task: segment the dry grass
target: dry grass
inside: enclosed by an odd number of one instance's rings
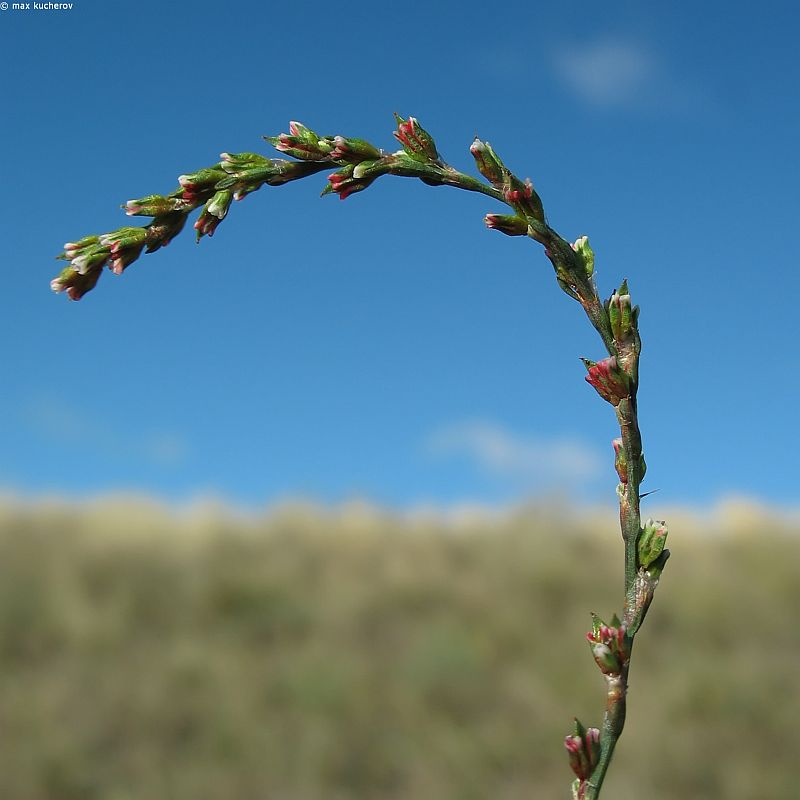
[[[536,508],[491,522],[411,522],[373,513],[320,514],[301,507],[256,520],[214,514],[172,515],[154,506],[132,503],[79,508],[6,505],[0,509],[0,719],[0,797],[18,800],[224,800],[241,797],[268,800],[471,800],[567,797],[570,777],[561,743],[574,713],[595,724],[602,712],[602,683],[583,639],[591,610],[607,614],[619,607],[620,549],[611,518],[596,524]],[[687,518],[671,533],[674,556],[635,652],[629,721],[605,790],[611,798],[781,800],[794,796],[800,663],[795,609],[800,607],[800,529],[754,516],[727,534]]]

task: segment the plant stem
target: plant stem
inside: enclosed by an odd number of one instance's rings
[[[601,788],[607,771],[610,764],[616,744],[623,730],[626,712],[627,679],[628,671],[627,665],[619,676],[607,676],[607,704],[601,731],[601,754],[596,768],[587,784],[584,796],[585,800],[594,800],[599,797]]]

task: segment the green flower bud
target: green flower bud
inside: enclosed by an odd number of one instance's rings
[[[615,340],[619,345],[623,346],[630,342],[635,333],[638,314],[638,307],[632,307],[630,295],[628,291],[627,281],[623,281],[619,289],[614,291],[606,304],[611,329]]]
[[[571,246],[581,261],[583,268],[587,277],[592,277],[594,270],[594,253],[589,245],[588,236],[580,236]]]
[[[178,197],[167,197],[159,195],[151,195],[139,199],[127,201],[123,207],[128,216],[144,216],[157,217],[186,208],[187,204],[184,200]]]
[[[370,143],[364,140],[355,138],[349,138],[338,135],[332,138],[333,148],[329,154],[332,159],[346,161],[352,163],[362,162],[366,160],[376,160],[381,158],[381,152]]]
[[[226,152],[220,154],[221,161],[220,168],[228,174],[235,174],[242,170],[265,167],[269,165],[273,162],[261,154],[246,152],[234,154]]]
[[[515,215],[487,214],[484,219],[486,226],[491,229],[497,230],[509,236],[524,236],[528,234],[528,223],[525,218]]]
[[[623,445],[623,440],[620,438],[616,438],[611,442],[615,452],[615,468],[622,484],[628,484],[628,467]]]
[[[648,519],[643,528],[639,536],[638,545],[638,555],[639,565],[645,569],[647,569],[659,558],[664,550],[668,533],[666,522]]]
[[[204,168],[192,173],[179,176],[178,181],[184,192],[195,194],[213,189],[220,180],[227,176],[220,166],[209,168]]]
[[[470,151],[476,161],[476,165],[480,173],[496,188],[501,189],[509,172],[503,163],[494,151],[488,142],[482,142],[477,136],[470,147]]]

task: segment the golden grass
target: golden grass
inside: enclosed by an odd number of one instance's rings
[[[119,501],[72,508],[62,505],[0,505],[0,722],[0,797],[12,800],[224,800],[238,798],[273,800],[478,800],[567,797],[570,777],[562,744],[574,714],[595,725],[602,714],[602,681],[583,638],[591,610],[607,615],[619,607],[621,550],[612,515],[575,517],[545,508],[447,523],[432,516],[407,519],[354,506],[334,515],[298,505],[260,518],[231,516],[218,509],[174,514],[152,504]],[[800,648],[795,610],[800,606],[800,527],[756,512],[704,520],[684,514],[670,535],[674,553],[635,652],[628,723],[604,792],[617,799],[764,800],[795,797]]]

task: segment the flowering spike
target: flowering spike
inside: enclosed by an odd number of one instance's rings
[[[405,120],[396,113],[394,114],[397,124],[397,129],[393,134],[402,145],[405,152],[413,159],[423,162],[439,160],[439,156],[433,139],[427,131],[421,126],[416,118],[410,117]]]
[[[618,366],[616,358],[612,356],[604,359],[599,362],[594,362],[587,359],[582,360],[589,374],[585,378],[603,398],[616,407],[622,399],[630,396],[630,377]]]

